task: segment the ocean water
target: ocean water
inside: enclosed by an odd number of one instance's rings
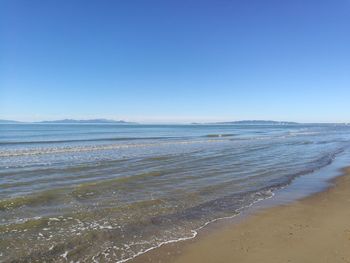
[[[294,178],[307,175],[331,164],[338,156],[347,152],[350,146],[350,125],[262,125],[132,125],[98,124],[2,124],[0,128],[0,262],[123,262],[161,244],[193,237],[198,229],[216,219],[235,215],[257,201],[271,197],[275,191],[291,183]]]

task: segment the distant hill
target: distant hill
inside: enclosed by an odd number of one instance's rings
[[[243,120],[241,121],[223,122],[218,122],[214,124],[222,124],[247,125],[295,125],[299,123],[293,122],[280,121],[262,120]]]
[[[13,124],[22,123],[22,122],[10,120],[0,120],[0,124]]]
[[[48,121],[29,122],[25,122],[10,120],[1,120],[0,118],[0,124],[32,124],[30,123],[39,124],[51,124],[49,123],[56,124],[54,123],[61,124],[97,124],[99,123],[104,124],[102,123],[108,124],[106,123],[115,124],[137,124],[133,122],[129,122],[121,120],[98,119],[79,120],[71,119],[56,120]]]
[[[28,123],[57,124],[100,124],[138,124],[134,122],[129,122],[122,120],[116,120],[104,119],[100,119],[89,119],[85,120],[67,119],[47,121],[33,122],[25,122],[10,120],[0,120],[0,124],[15,124]],[[223,122],[207,123],[200,123],[194,122],[190,124],[195,125],[199,125],[203,124],[210,125],[296,125],[300,123],[294,122],[281,121],[261,120],[242,120],[240,121]]]
[[[124,124],[132,124],[132,122],[128,122],[121,120],[117,120],[99,119],[92,119],[84,120],[66,119],[62,119],[64,120],[59,120],[47,121],[35,122],[38,123],[53,123],[72,124],[81,124],[85,123],[86,124],[101,123],[105,123]]]

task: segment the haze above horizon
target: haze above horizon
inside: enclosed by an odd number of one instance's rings
[[[63,119],[94,119],[101,118],[139,122],[216,122],[252,119],[260,119],[302,122],[350,122],[350,26],[350,1],[346,0],[243,1],[82,1],[45,1],[5,0],[0,2],[0,119],[31,121]]]

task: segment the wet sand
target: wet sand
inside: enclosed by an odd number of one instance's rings
[[[133,262],[163,262],[186,263],[204,263],[237,262],[241,263],[260,262],[278,263],[287,262],[313,262],[317,263],[326,262],[332,263],[341,262],[350,262],[350,168],[346,168],[344,175],[332,181],[332,185],[329,189],[293,203],[259,211],[245,218],[239,222],[213,227],[192,240],[167,245],[136,258]]]

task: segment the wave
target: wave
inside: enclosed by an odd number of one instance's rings
[[[291,136],[307,135],[316,135],[321,133],[322,132],[310,131],[294,131],[292,132],[292,131],[287,133]]]
[[[37,144],[43,144],[62,143],[66,143],[83,142],[87,142],[114,141],[124,141],[145,140],[160,140],[165,139],[163,140],[170,139],[180,139],[180,138],[184,139],[184,137],[178,137],[164,136],[162,137],[116,137],[108,138],[110,137],[105,138],[101,138],[81,139],[75,139],[55,140],[40,140],[34,141],[36,140],[30,141],[10,141],[0,142],[0,145],[6,146],[7,145],[19,145],[24,144],[28,145]]]
[[[61,196],[65,196],[61,194],[64,193],[64,189],[55,189],[47,191],[46,191],[39,194],[28,196],[23,196],[7,199],[0,200],[0,211],[10,210],[18,208],[25,206],[38,206],[44,204],[45,204],[56,201]]]
[[[226,137],[231,137],[236,135],[234,134],[208,134],[203,137],[211,138],[215,138]]]
[[[155,178],[166,175],[171,172],[167,170],[155,170],[138,174],[99,181],[93,181],[82,183],[72,187],[58,188],[47,190],[36,194],[23,196],[0,200],[0,211],[16,209],[25,206],[32,207],[36,206],[47,205],[51,203],[68,200],[77,200],[81,201],[89,199],[94,198],[107,192],[112,189],[115,190],[122,187],[127,183],[135,181],[138,181],[149,178]]]
[[[23,149],[13,150],[0,151],[0,157],[24,156],[31,155],[56,154],[64,153],[81,152],[86,152],[108,150],[112,150],[132,148],[145,147],[159,146],[174,145],[181,145],[199,143],[204,143],[219,142],[223,140],[217,140],[202,140],[182,141],[160,142],[151,143],[129,144],[108,144],[98,145],[76,146],[57,147],[43,148]]]

